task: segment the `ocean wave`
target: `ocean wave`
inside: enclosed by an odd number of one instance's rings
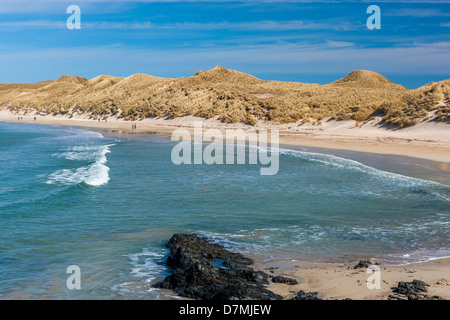
[[[151,285],[158,279],[163,279],[163,277],[167,275],[167,269],[164,264],[164,260],[166,253],[163,249],[159,248],[147,249],[149,248],[145,248],[140,252],[126,255],[130,261],[131,265],[131,274],[137,281],[133,280],[111,286],[111,289],[119,294],[119,295],[132,297],[136,295],[140,295],[144,294],[148,298],[150,293],[151,298],[162,299],[173,298],[173,297],[165,294],[158,289],[155,288]]]
[[[391,172],[380,170],[363,164],[357,161],[344,158],[333,155],[285,149],[276,149],[272,150],[269,148],[266,150],[273,152],[298,158],[305,161],[320,164],[337,170],[341,170],[347,172],[352,172],[368,176],[369,181],[377,181],[381,183],[384,188],[390,186],[406,188],[410,192],[416,194],[421,194],[425,195],[430,194],[436,196],[442,200],[450,201],[450,187],[446,185],[433,181],[411,177]]]
[[[409,251],[387,254],[386,259],[393,265],[406,265],[426,262],[430,261],[443,259],[450,258],[450,249],[446,248],[438,248],[434,250],[427,250],[421,249]]]
[[[57,158],[75,161],[96,161],[101,158],[105,156],[104,151],[105,151],[104,147],[108,148],[114,145],[101,146],[95,145],[90,146],[89,145],[85,146],[75,146],[68,149],[64,152],[60,154],[54,154]]]
[[[59,131],[64,135],[52,138],[53,141],[64,141],[64,143],[83,140],[85,141],[89,140],[93,140],[104,139],[104,137],[100,132],[87,130],[83,130],[67,127],[58,127]]]
[[[313,258],[336,257],[336,252],[352,254],[360,252],[362,254],[373,254],[389,263],[411,263],[449,257],[450,249],[447,245],[449,240],[448,233],[450,222],[446,216],[442,216],[434,221],[418,223],[405,223],[383,226],[379,225],[375,226],[323,226],[312,224],[301,226],[273,227],[241,230],[233,233],[202,231],[196,232],[214,243],[222,245],[228,249],[246,254],[250,253],[261,256],[276,255],[291,255],[297,252],[301,256],[309,256]],[[430,239],[430,235],[436,239],[425,245],[421,244]],[[336,243],[341,243],[340,247],[336,248]]]
[[[406,176],[390,172],[380,170],[363,164],[357,161],[344,158],[328,154],[315,153],[311,152],[283,149],[279,149],[279,154],[290,155],[299,158],[303,160],[318,163],[324,165],[341,169],[355,171],[375,176],[375,177],[406,182],[434,184],[439,185],[439,183],[421,179]]]
[[[68,151],[58,156],[70,160],[85,161],[94,162],[86,166],[75,169],[65,169],[59,170],[51,174],[46,182],[48,184],[53,184],[74,185],[82,183],[93,186],[101,186],[106,184],[110,181],[109,172],[110,168],[106,166],[107,160],[106,156],[110,151],[110,147],[114,146],[114,144],[110,145],[90,146],[79,146],[73,147]]]
[[[148,283],[154,280],[159,275],[161,275],[161,266],[160,264],[166,254],[148,249],[143,249],[142,252],[127,255],[130,260],[133,267],[132,268],[131,273],[135,276],[140,278],[144,278],[144,281]]]

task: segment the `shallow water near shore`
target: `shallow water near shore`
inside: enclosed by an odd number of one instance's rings
[[[172,299],[171,295],[150,287],[169,272],[164,265],[167,252],[164,245],[174,232],[199,232],[231,249],[264,259],[307,258],[316,261],[344,261],[350,255],[376,258],[387,263],[404,263],[450,256],[450,177],[444,164],[404,157],[388,156],[312,148],[284,147],[280,148],[280,170],[276,176],[260,176],[260,165],[174,165],[171,161],[172,142],[163,135],[109,135],[94,131],[41,125],[0,123],[0,222],[0,298],[99,299]],[[82,273],[82,290],[69,291],[66,287],[68,265],[79,265]]]

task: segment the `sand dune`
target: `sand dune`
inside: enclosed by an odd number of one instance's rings
[[[250,75],[218,66],[210,70],[197,72],[194,76],[175,79],[160,78],[144,74],[136,74],[126,78],[102,75],[89,80],[74,76],[63,76],[54,81],[47,81],[34,84],[0,84],[0,108],[7,109],[17,113],[62,114],[68,117],[87,113],[93,118],[117,117],[126,120],[134,121],[149,118],[166,118],[171,119],[187,116],[194,116],[207,119],[216,118],[225,123],[242,123],[254,125],[259,122],[284,123],[315,123],[320,125],[325,118],[336,120],[352,120],[359,124],[372,120],[376,117],[380,117],[383,123],[402,128],[416,125],[421,122],[430,120],[446,122],[450,121],[450,80],[432,83],[414,90],[409,90],[372,71],[358,70],[351,72],[348,76],[326,85],[262,80]]]
[[[336,81],[330,84],[334,85],[343,85],[361,87],[370,87],[374,88],[387,87],[391,87],[393,86],[398,88],[396,89],[407,89],[400,85],[395,84],[383,76],[377,73],[372,71],[362,70],[355,70],[345,77]]]

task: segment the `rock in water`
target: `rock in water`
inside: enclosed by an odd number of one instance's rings
[[[238,253],[230,252],[220,245],[211,242],[206,238],[193,234],[174,234],[166,246],[171,251],[166,264],[174,270],[172,274],[159,283],[155,287],[173,290],[179,295],[190,298],[204,300],[281,300],[282,297],[268,290],[263,286],[269,283],[269,275],[261,271],[255,271],[249,267],[254,261]]]

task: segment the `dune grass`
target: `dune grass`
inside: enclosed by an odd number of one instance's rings
[[[18,113],[36,112],[42,114],[65,115],[70,118],[77,114],[88,114],[91,118],[117,116],[125,120],[135,121],[147,118],[174,118],[192,115],[208,119],[216,117],[227,124],[240,122],[253,125],[262,120],[279,123],[310,122],[319,123],[326,118],[341,120],[368,121],[380,116],[385,123],[402,128],[414,125],[425,120],[446,121],[450,119],[450,80],[432,83],[415,90],[409,90],[400,85],[394,84],[384,77],[374,72],[361,70],[355,71],[344,78],[326,85],[261,80],[253,76],[219,67],[206,71],[200,71],[191,77],[175,79],[159,78],[144,74],[138,74],[125,78],[102,75],[90,80],[79,77],[64,76],[54,81],[49,81],[32,84],[0,84],[0,106]]]

